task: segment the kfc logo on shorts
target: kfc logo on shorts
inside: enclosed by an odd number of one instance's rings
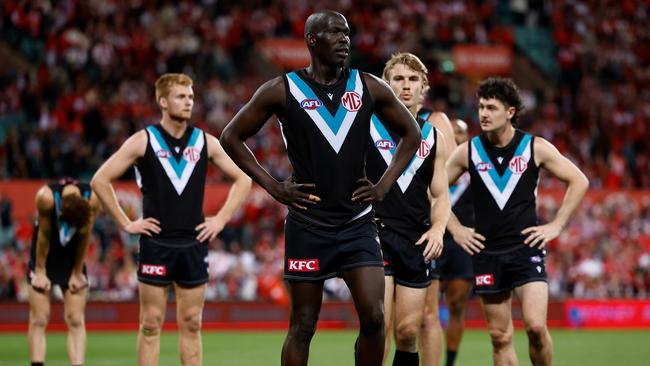
[[[341,98],[341,103],[345,109],[351,112],[355,112],[359,110],[362,105],[362,100],[361,96],[357,93],[353,91],[345,92]]]
[[[159,276],[165,276],[166,274],[166,266],[162,265],[157,265],[141,264],[140,269],[141,273],[146,275]]]
[[[522,174],[527,168],[527,163],[525,159],[521,156],[516,156],[511,159],[509,163],[509,169],[515,174]]]
[[[425,140],[421,140],[421,143],[419,148],[416,152],[416,156],[421,159],[425,159],[430,153],[431,149],[429,145]]]
[[[303,109],[308,110],[313,110],[319,108],[322,104],[321,100],[315,99],[304,99],[300,104]]]
[[[156,156],[159,158],[163,159],[167,159],[171,157],[171,155],[170,151],[162,149],[157,151],[156,152]]]
[[[489,286],[494,285],[494,279],[492,274],[485,274],[483,275],[479,275],[475,276],[475,282],[476,286]]]
[[[193,147],[188,147],[184,150],[183,154],[184,158],[189,162],[195,162],[199,160],[200,158],[200,151]]]
[[[288,270],[294,272],[315,272],[319,271],[319,259],[288,259]]]
[[[382,139],[375,142],[376,149],[377,148],[383,150],[388,150],[395,147],[396,146],[394,142],[389,140]]]

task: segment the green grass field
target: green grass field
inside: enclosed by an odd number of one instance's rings
[[[580,365],[597,366],[606,365],[645,366],[650,365],[650,331],[590,331],[552,330],[555,347],[555,365]],[[253,365],[279,365],[280,351],[285,332],[226,332],[203,332],[204,365],[248,366]],[[135,365],[135,333],[119,333],[89,332],[86,365],[96,366]],[[356,333],[348,331],[325,331],[317,333],[312,343],[310,359],[310,366],[341,366],[352,365],[352,348]],[[491,365],[490,341],[485,331],[467,331],[457,363],[458,366]],[[26,334],[0,334],[0,366],[28,365],[28,355]],[[46,366],[68,366],[64,333],[50,333],[48,337],[48,354]],[[178,365],[177,338],[173,332],[166,332],[161,341],[161,365]],[[526,335],[520,331],[515,336],[517,353],[522,365],[528,365]]]

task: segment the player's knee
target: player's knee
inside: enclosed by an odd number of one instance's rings
[[[432,306],[426,305],[424,309],[422,323],[422,327],[425,328],[429,328],[434,326],[438,324],[439,321],[438,308],[437,306]]]
[[[527,335],[531,343],[536,344],[542,343],[543,339],[544,339],[547,332],[547,326],[542,322],[531,324],[526,326]]]
[[[180,325],[181,329],[187,332],[194,333],[198,333],[201,329],[201,316],[198,314],[194,314],[192,315],[184,316],[181,320]]]
[[[405,323],[397,325],[395,333],[396,341],[397,345],[403,346],[400,348],[413,346],[416,344],[416,340],[419,328],[416,324],[410,323]]]
[[[71,312],[65,314],[65,321],[69,329],[70,328],[79,328],[84,326],[84,318],[83,313],[79,313]]]
[[[489,333],[493,347],[497,349],[505,348],[511,344],[513,340],[513,336],[512,331],[500,329],[491,329]]]
[[[460,317],[463,315],[464,307],[464,300],[457,299],[455,300],[450,300],[448,303],[448,308],[450,315],[456,317]]]
[[[162,327],[163,317],[156,315],[146,315],[142,317],[140,326],[141,332],[145,337],[157,336],[159,335]]]
[[[49,321],[49,313],[47,312],[41,312],[37,313],[34,312],[30,313],[30,323],[32,327],[41,328],[45,328],[47,325]]]
[[[384,331],[384,315],[382,310],[378,309],[367,313],[360,316],[360,332],[364,335],[373,335]]]
[[[318,318],[318,314],[307,311],[292,314],[291,325],[289,331],[292,337],[296,339],[301,342],[309,342],[312,338],[315,332]]]

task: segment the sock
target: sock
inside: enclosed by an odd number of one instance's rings
[[[456,354],[457,356],[457,351],[447,350],[446,353],[446,362],[445,366],[453,366],[455,362]]]
[[[44,366],[44,362],[31,362],[31,366]]]
[[[393,366],[419,366],[419,356],[417,352],[413,353],[405,351],[396,350],[394,356],[393,362]]]

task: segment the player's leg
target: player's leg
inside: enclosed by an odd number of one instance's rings
[[[432,281],[426,291],[426,296],[423,314],[423,320],[418,339],[420,352],[421,364],[425,366],[435,366],[439,365],[442,351],[442,330],[439,319],[439,301],[440,281],[436,279]]]
[[[28,338],[30,357],[31,363],[44,363],[46,355],[46,339],[45,332],[50,316],[50,291],[39,291],[30,286],[29,289],[29,301],[30,307],[28,333]]]
[[[190,288],[177,285],[176,283],[175,287],[177,311],[177,321],[179,329],[179,352],[182,365],[202,365],[202,360],[201,326],[206,284]]]
[[[385,276],[385,283],[384,306],[384,321],[385,325],[384,329],[385,339],[385,343],[383,361],[382,365],[385,364],[387,358],[390,352],[391,337],[389,336],[392,334],[393,326],[393,313],[395,297],[395,285],[393,276]]]
[[[356,348],[356,366],[373,366],[381,364],[383,357],[383,352],[385,344],[383,304],[384,290],[384,269],[381,267],[358,267],[343,272],[342,276],[350,290],[360,322],[360,330]]]
[[[158,365],[160,350],[160,337],[166,309],[167,291],[167,286],[158,286],[140,282],[139,287],[140,311],[139,319],[140,321],[140,327],[137,338],[137,349],[138,365],[143,366],[154,365]]]
[[[83,365],[85,360],[86,340],[85,317],[84,317],[87,298],[87,287],[73,294],[68,288],[64,293],[64,315],[68,330],[67,342],[68,354],[71,365]]]
[[[281,362],[282,366],[306,366],[308,360],[310,343],[315,331],[322,301],[323,287],[324,281],[288,281],[287,284],[291,300],[290,309],[290,320],[289,329],[282,348]]]
[[[426,288],[415,288],[399,285],[396,285],[395,316],[395,334],[396,352],[393,365],[407,365],[418,366],[419,362],[417,342],[417,337],[422,325],[423,312],[426,296]]]
[[[519,287],[515,288],[515,293],[521,302],[524,322],[529,342],[529,352],[531,361],[533,365],[551,365],[552,361],[553,349],[552,340],[546,324],[547,319],[548,297],[548,287],[547,282],[537,281],[527,283]]]
[[[485,318],[488,323],[488,329],[491,340],[493,351],[493,361],[495,366],[509,366],[518,365],[517,359],[513,343],[514,330],[511,311],[511,291],[489,295],[485,294],[481,295],[481,302]]]
[[[456,355],[458,351],[464,329],[465,313],[465,307],[467,299],[472,287],[472,283],[467,280],[458,278],[446,281],[445,298],[449,311],[449,322],[446,331],[446,366],[451,366],[454,364]]]

